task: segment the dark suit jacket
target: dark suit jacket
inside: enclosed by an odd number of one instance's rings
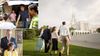
[[[7,49],[8,41],[7,37],[3,37],[1,40],[1,47],[3,50]],[[10,42],[14,43],[16,49],[17,47],[17,43],[15,38],[11,37],[11,38]]]
[[[50,40],[51,38],[51,33],[50,29],[45,29],[42,36],[42,39],[46,40]]]

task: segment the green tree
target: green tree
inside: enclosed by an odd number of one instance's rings
[[[39,36],[39,30],[37,29],[25,29],[23,32],[23,39],[31,39],[35,38]]]
[[[100,32],[100,28],[97,28],[96,30],[99,34]]]
[[[73,31],[76,29],[74,27],[70,27],[69,30],[71,33],[72,36],[74,33]]]

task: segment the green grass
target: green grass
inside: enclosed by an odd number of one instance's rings
[[[71,45],[70,48],[70,56],[100,56],[100,50],[96,49],[89,48],[77,46]],[[31,39],[33,40],[24,40],[23,44],[24,42],[23,46],[24,44],[23,48],[23,52],[24,56],[50,56],[50,53],[44,53],[43,51],[39,52],[35,51],[34,50],[36,44],[34,43],[36,43],[36,39]],[[59,56],[54,54],[53,54],[52,56]],[[59,47],[61,47],[60,45]],[[64,56],[64,55],[63,54],[63,56]]]

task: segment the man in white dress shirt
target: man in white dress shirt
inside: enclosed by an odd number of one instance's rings
[[[66,54],[69,55],[69,40],[70,40],[70,33],[69,33],[69,29],[67,28],[67,26],[66,26],[66,22],[62,22],[62,26],[61,25],[59,31],[60,31],[60,36],[62,41],[62,50],[61,51],[62,54],[64,52],[64,50],[67,52]],[[65,49],[67,49],[66,51]],[[66,48],[67,47],[67,48]]]

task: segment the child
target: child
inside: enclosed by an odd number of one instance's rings
[[[18,56],[18,54],[14,47],[14,44],[13,43],[9,43],[8,46],[7,50],[4,51],[4,56]]]

